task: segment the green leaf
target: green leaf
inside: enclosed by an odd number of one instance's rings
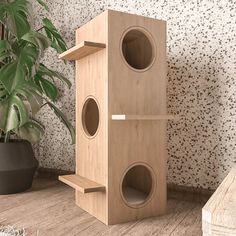
[[[46,79],[45,79],[39,75],[36,75],[35,77],[35,81],[38,86],[40,86],[42,92],[49,98],[53,101],[55,101],[58,96],[58,91],[55,85],[51,82]]]
[[[6,90],[2,84],[0,82],[0,102],[1,102],[8,97],[8,94]]]
[[[50,40],[51,42],[51,46],[59,53],[61,53],[67,50],[67,47],[65,42],[58,31],[52,23],[48,18],[44,18],[43,21],[44,30],[45,30],[47,36]]]
[[[53,110],[56,115],[60,120],[68,129],[70,133],[72,141],[72,144],[76,143],[75,142],[75,130],[71,124],[67,119],[65,115],[53,104],[49,102],[47,102],[47,103],[52,110]]]
[[[29,32],[24,35],[23,35],[21,39],[31,43],[40,49],[41,54],[42,54],[44,50],[50,46],[50,41],[47,37],[40,33],[33,31],[29,31]]]
[[[7,132],[13,129],[17,128],[18,124],[19,126],[18,116],[16,111],[13,106],[9,106],[8,102],[1,102],[0,105],[0,130],[1,130],[6,133]]]
[[[0,40],[0,53],[11,50],[11,46],[9,42],[6,40]]]
[[[8,92],[9,93],[10,93],[19,86],[20,86],[24,83],[26,79],[31,77],[32,76],[36,73],[36,67],[38,63],[38,59],[39,53],[38,49],[35,46],[27,44],[24,47],[20,48],[18,52],[16,52],[17,56],[18,56],[15,60],[10,63],[3,66],[0,70],[0,80],[3,85]]]
[[[22,88],[17,89],[15,92],[16,94],[21,96],[29,103],[32,115],[33,116],[37,115],[36,114],[40,109],[43,102],[43,98],[36,92],[30,89],[26,89],[28,88],[26,86],[22,86]]]
[[[36,68],[39,62],[39,50],[33,45],[27,44],[23,47],[16,50],[15,52],[16,58],[10,63],[3,66],[0,70],[0,80],[3,85],[8,92],[9,93],[10,93],[19,86],[20,86],[24,83],[26,79],[29,79],[36,74]]]
[[[25,79],[25,76],[24,71],[22,67],[18,66],[18,64],[15,60],[14,62],[4,65],[0,70],[0,81],[9,94],[18,86],[16,85],[23,83]]]
[[[5,59],[8,59],[12,57],[13,59],[14,55],[12,52],[12,49],[10,43],[6,40],[0,40],[0,62],[5,64]]]
[[[36,74],[36,68],[37,68],[39,64],[39,60],[40,52],[38,48],[31,44],[26,44],[24,47],[20,48],[20,49],[17,54],[18,56],[17,62],[19,66],[20,66],[24,69],[25,77],[29,79]]]
[[[49,12],[49,9],[46,3],[42,0],[37,0],[38,3],[42,6]]]
[[[29,31],[30,27],[27,16],[29,16],[28,7],[28,1],[26,0],[12,0],[14,1],[1,0],[0,3],[0,22],[14,35],[19,39],[20,38],[27,32]]]
[[[0,129],[4,131],[5,133],[17,128],[18,127],[23,125],[27,122],[29,118],[29,114],[27,109],[24,103],[17,95],[13,94],[10,96],[2,102],[0,104]]]
[[[16,130],[15,132],[23,139],[25,139],[29,141],[30,142],[35,143],[41,139],[44,134],[44,131],[45,127],[37,121],[35,120],[30,120],[22,126],[17,129]]]
[[[51,78],[51,79],[56,78],[60,80],[65,83],[68,87],[69,88],[71,88],[72,85],[71,82],[60,73],[47,68],[44,64],[40,63],[39,68],[37,73],[41,76],[44,77],[42,76],[47,76]]]
[[[8,52],[3,52],[5,53],[0,53],[0,62],[4,64],[6,64],[4,61],[10,57],[12,56],[10,55],[13,55]]]

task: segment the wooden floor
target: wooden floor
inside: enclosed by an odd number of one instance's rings
[[[74,202],[74,191],[69,187],[55,180],[43,179],[36,179],[32,189],[24,193],[5,196],[0,196],[0,225],[14,225],[20,228],[25,227],[27,235],[48,236],[71,236],[75,235],[90,236],[104,236],[108,235],[115,236],[121,235],[136,236],[156,235],[161,236],[166,235],[179,236],[183,235],[188,236],[196,236],[201,235],[201,209],[205,203],[194,198],[188,199],[185,195],[180,197],[178,193],[170,193],[168,204],[168,213],[164,216],[153,218],[111,226],[106,226],[87,213],[76,206]]]

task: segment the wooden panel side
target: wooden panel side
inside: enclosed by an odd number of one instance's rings
[[[166,114],[166,26],[165,22],[152,19],[113,11],[109,11],[109,31],[108,53],[109,62],[108,66],[109,72],[109,118],[113,114],[127,114],[140,115]],[[157,122],[151,121],[137,121],[115,122],[109,119],[109,173],[108,177],[109,181],[108,186],[109,223],[113,224],[163,214],[166,207],[166,121],[162,120]],[[128,206],[122,198],[122,177],[129,166],[136,164],[141,163],[146,164],[153,169],[155,186],[150,200],[141,207],[136,207]],[[149,69],[140,71],[131,69],[123,59],[122,52],[121,40],[125,31],[132,28],[141,29],[150,34],[154,43],[155,53],[155,58],[153,63]]]
[[[109,112],[113,114],[151,115],[166,114],[166,74],[167,70],[166,57],[166,22],[144,17],[113,11],[109,11],[109,40],[108,44],[109,62]],[[122,38],[125,33],[133,28],[146,31],[154,43],[154,47],[153,51],[154,55],[154,61],[149,69],[145,71],[138,71],[129,67],[122,55]],[[137,56],[142,57],[138,53]]]
[[[108,170],[107,153],[108,148],[107,147],[107,116],[107,82],[107,48],[76,61],[76,173],[90,179],[103,185],[107,188],[107,174]],[[92,20],[88,23],[76,31],[76,44],[78,44],[82,41],[92,41],[107,44],[107,13],[105,12]],[[107,222],[107,197],[105,192],[87,194],[86,196],[77,191],[76,194],[76,204],[105,223]],[[99,124],[98,131],[94,137],[88,137],[83,127],[82,121],[82,113],[83,105],[88,97],[94,98],[98,105],[99,111]]]

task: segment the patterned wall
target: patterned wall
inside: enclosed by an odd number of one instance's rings
[[[168,181],[175,184],[213,189],[217,187],[232,166],[236,161],[236,26],[236,0],[184,0],[180,1],[174,0],[137,0],[131,1],[95,0],[67,0],[63,1],[56,0],[49,2],[51,18],[64,36],[70,47],[74,45],[74,30],[107,8],[151,17],[166,20],[168,24],[167,46],[168,76],[168,109],[170,113],[179,114],[180,120],[168,122],[168,151],[169,155],[168,172]],[[41,166],[69,170],[74,170],[74,146],[70,145],[70,136],[57,119],[46,109],[39,114],[48,128],[45,137],[35,148]],[[66,65],[59,61],[55,53],[51,51],[45,55],[45,61],[54,68],[60,70],[74,83],[74,64],[70,62]],[[74,120],[74,92],[74,88],[70,91],[61,87],[61,92],[63,96],[58,103],[62,110],[67,113],[70,119]],[[40,7],[34,5],[35,19],[35,24],[38,28],[38,19],[44,16]]]

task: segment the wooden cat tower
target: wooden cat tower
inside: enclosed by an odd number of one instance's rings
[[[76,175],[59,176],[60,180],[74,188],[76,192],[76,204],[106,224],[114,224],[164,214],[166,206],[166,120],[175,118],[171,115],[166,115],[166,25],[164,21],[109,10],[104,12],[80,28],[76,32],[76,46],[61,54],[60,59],[76,60]]]

